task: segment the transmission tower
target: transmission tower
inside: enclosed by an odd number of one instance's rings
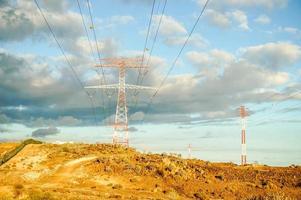
[[[137,57],[134,58],[109,58],[101,59],[102,65],[96,65],[96,67],[113,67],[119,69],[119,83],[117,84],[90,86],[84,87],[90,89],[113,89],[118,90],[117,106],[116,107],[115,121],[113,126],[114,128],[113,138],[112,140],[113,144],[121,144],[129,146],[128,122],[128,111],[127,107],[126,94],[127,90],[140,90],[155,89],[150,87],[135,85],[126,84],[125,78],[126,74],[126,68],[134,68],[138,69],[142,67],[141,64],[143,58]]]
[[[248,116],[248,112],[246,108],[244,107],[246,106],[240,106],[239,111],[239,112],[241,119],[241,124],[242,128],[241,135],[241,165],[246,165],[246,156],[247,158],[246,151],[246,117]]]

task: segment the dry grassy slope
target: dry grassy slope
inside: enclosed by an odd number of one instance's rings
[[[12,159],[0,167],[0,199],[129,199],[229,199],[266,199],[301,199],[301,167],[289,167],[247,166],[243,167],[228,163],[210,163],[195,159],[189,160],[167,155],[149,154],[142,154],[133,149],[105,144],[92,145],[84,144],[66,144],[62,145],[46,144],[36,144],[27,146]],[[6,144],[0,144],[0,152],[4,149]]]
[[[0,158],[7,152],[12,150],[20,144],[18,143],[2,143],[0,146]]]

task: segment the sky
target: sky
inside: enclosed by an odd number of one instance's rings
[[[44,141],[111,142],[113,123],[117,99],[117,90],[84,89],[83,86],[118,83],[118,70],[107,68],[102,70],[95,67],[100,58],[142,56],[148,68],[141,71],[146,73],[143,80],[138,79],[139,69],[127,69],[126,82],[130,84],[142,83],[141,85],[159,88],[158,92],[149,105],[153,90],[140,91],[136,99],[134,91],[127,91],[127,98],[130,138],[130,145],[142,151],[179,153],[187,157],[187,146],[191,144],[193,157],[205,160],[240,163],[240,139],[241,127],[238,109],[242,104],[247,107],[249,115],[247,119],[247,142],[248,162],[255,162],[280,166],[294,164],[301,164],[301,52],[301,3],[297,0],[210,0],[203,14],[175,65],[173,64],[192,29],[205,4],[205,0],[80,0],[76,1],[64,0],[36,0],[63,52],[56,42],[34,0],[0,0],[0,141],[18,140],[33,137]],[[89,12],[90,6],[93,25]]]

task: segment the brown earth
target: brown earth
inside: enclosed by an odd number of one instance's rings
[[[0,200],[21,199],[43,200],[54,199],[126,199],[134,199],[138,200],[149,199],[217,199],[247,199],[252,200],[277,199],[301,199],[301,166],[279,167],[273,167],[257,165],[240,166],[230,163],[212,163],[194,159],[183,159],[179,157],[165,154],[142,154],[131,148],[127,148],[105,144],[65,144],[61,145],[49,144],[32,144],[27,146],[13,158],[0,167]],[[1,143],[0,148],[0,154],[14,148],[17,144]]]

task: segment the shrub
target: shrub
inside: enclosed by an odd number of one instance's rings
[[[63,148],[62,146],[62,151],[65,152],[69,153],[70,151],[70,149],[68,147],[64,146]]]
[[[14,192],[16,197],[17,197],[21,194],[24,187],[22,186],[24,185],[17,183],[19,184],[15,184],[14,187],[15,192]]]
[[[37,191],[33,191],[29,193],[28,200],[55,200],[55,198],[48,192]]]

